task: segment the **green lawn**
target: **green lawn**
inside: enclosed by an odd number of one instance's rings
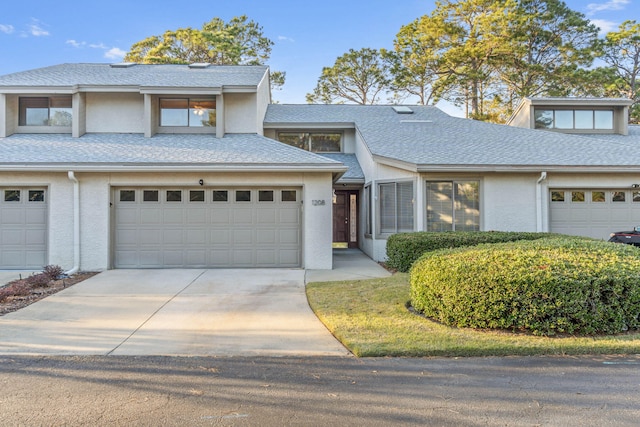
[[[594,354],[640,354],[640,333],[611,336],[583,337],[543,337],[497,331],[484,331],[452,328],[429,320],[412,313],[405,307],[409,297],[408,274],[398,273],[389,278],[354,281],[311,283],[307,285],[307,294],[311,307],[319,318],[344,345],[357,356],[363,357],[384,356],[480,356]]]

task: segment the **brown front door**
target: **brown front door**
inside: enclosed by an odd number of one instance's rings
[[[333,205],[333,239],[334,247],[347,247],[354,248],[358,247],[357,236],[357,191],[335,191],[335,201]]]

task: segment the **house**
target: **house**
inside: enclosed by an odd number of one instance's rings
[[[629,100],[551,99],[525,99],[507,125],[496,125],[452,117],[432,106],[289,105],[271,104],[267,66],[156,65],[122,64],[63,64],[0,77],[0,269],[40,268],[44,264],[57,264],[69,269],[224,267],[272,267],[331,269],[333,247],[356,247],[376,260],[384,260],[387,236],[402,231],[487,230],[552,231],[606,238],[610,232],[640,224],[640,128],[626,125]]]
[[[0,269],[37,268],[53,263],[68,269],[101,270],[111,268],[243,267],[301,267],[319,269],[331,269],[331,184],[348,169],[340,162],[263,137],[262,120],[270,100],[268,67],[256,66],[231,67],[202,64],[180,65],[65,64],[2,76],[0,86]]]

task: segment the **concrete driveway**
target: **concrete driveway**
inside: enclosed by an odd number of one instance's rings
[[[296,355],[324,355],[345,356],[350,354],[326,329],[309,308],[304,291],[304,270],[263,269],[209,270],[180,269],[176,270],[109,270],[21,310],[0,317],[0,354],[153,355],[269,355],[273,356]]]

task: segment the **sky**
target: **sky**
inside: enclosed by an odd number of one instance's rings
[[[264,35],[274,42],[269,65],[272,70],[286,71],[286,83],[282,90],[273,93],[274,100],[281,103],[305,103],[305,95],[313,90],[324,66],[332,66],[336,59],[350,49],[373,48],[392,48],[394,38],[401,27],[432,11],[436,5],[434,0],[215,0],[202,1],[130,0],[116,0],[93,2],[66,0],[19,0],[6,2],[0,9],[0,75],[63,63],[119,63],[132,44],[152,35],[159,35],[167,30],[188,27],[198,28],[216,16],[228,22],[234,16],[246,15],[263,27]],[[570,8],[582,13],[605,32],[614,29],[625,20],[640,20],[640,0],[564,0]],[[453,106],[443,106],[450,114],[461,115]]]

